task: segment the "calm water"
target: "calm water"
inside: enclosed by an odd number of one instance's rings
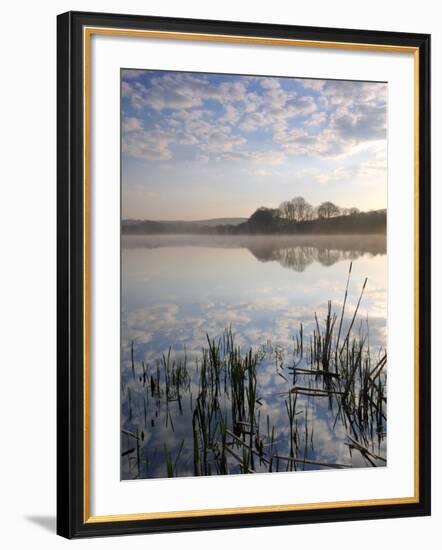
[[[367,407],[373,416],[362,437],[353,424],[340,417],[339,395],[314,395],[309,392],[290,395],[291,387],[322,389],[328,380],[338,380],[292,371],[312,368],[311,347],[314,343],[313,331],[324,328],[330,299],[332,313],[336,312],[335,337],[338,327],[350,263],[352,267],[342,331],[346,335],[366,277],[367,282],[349,339],[356,338],[365,343],[361,355],[373,369],[386,350],[387,262],[385,238],[380,236],[330,237],[236,237],[180,236],[122,236],[122,269],[121,474],[123,479],[194,475],[197,469],[203,474],[243,472],[247,444],[255,450],[247,468],[256,472],[317,469],[335,464],[355,467],[384,466],[386,453],[386,399],[375,398],[378,383],[383,393],[386,382],[385,367],[369,388]],[[257,355],[254,412],[246,421],[235,423],[227,369],[223,373],[216,399],[217,414],[227,422],[227,441],[222,439],[223,428],[213,427],[208,444],[196,438],[194,412],[201,389],[202,349],[208,347],[207,335],[217,343],[229,326],[234,336],[234,342],[244,356],[251,348]],[[219,450],[223,443],[229,447],[221,472]],[[357,400],[349,408],[353,416],[360,389],[356,380],[352,387]],[[295,407],[294,423],[290,426],[288,407]],[[195,458],[195,445],[204,452],[204,460]],[[368,455],[354,447],[353,442],[370,451]],[[297,459],[290,461],[279,458],[269,461],[269,455]],[[341,393],[350,386],[340,382]],[[300,352],[300,332],[301,323],[303,344]]]

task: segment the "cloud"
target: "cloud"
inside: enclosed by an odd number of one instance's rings
[[[133,90],[132,86],[127,82],[126,81],[122,81],[121,86],[121,92],[123,97],[130,97],[131,93],[132,95]]]
[[[121,72],[121,78],[124,80],[135,80],[143,76],[146,72],[145,70],[129,69],[123,69]]]
[[[130,98],[132,106],[138,109],[146,107],[159,111],[167,109],[187,109],[200,106],[206,101],[211,100],[216,101],[223,105],[243,100],[246,95],[246,84],[240,81],[228,82],[222,82],[218,85],[211,84],[208,78],[188,73],[167,73],[162,76],[151,78],[148,86],[138,81],[129,89],[126,82],[125,91],[131,92]]]
[[[247,132],[254,132],[257,128],[266,126],[268,125],[267,118],[265,114],[261,112],[253,112],[246,117],[238,128]]]
[[[239,120],[241,116],[239,110],[232,105],[228,103],[225,107],[224,115],[218,120],[222,124],[226,123],[232,125],[236,124]]]
[[[305,89],[311,90],[320,91],[324,88],[326,81],[317,79],[301,79],[300,81],[302,85]]]
[[[168,145],[173,141],[168,134],[160,130],[153,130],[147,131],[133,128],[123,134],[122,145],[122,152],[132,157],[147,160],[169,160],[173,157]]]
[[[123,121],[122,130],[125,133],[140,130],[142,130],[142,124],[140,120],[138,118],[134,117],[124,117]]]
[[[286,155],[282,151],[274,150],[269,151],[247,151],[239,152],[239,151],[226,154],[221,157],[225,160],[240,161],[251,161],[255,163],[269,164],[272,165],[279,164],[283,163],[286,159]]]
[[[361,82],[308,80],[299,81],[306,90],[318,93],[314,100],[308,96],[303,96],[304,108],[298,111],[302,114],[310,114],[303,124],[291,129],[281,124],[274,135],[275,141],[281,145],[284,150],[291,154],[328,157],[341,156],[350,152],[361,143],[386,139],[386,125],[387,119],[386,108],[387,88],[386,84]],[[287,106],[295,104],[295,100],[289,100]],[[321,126],[320,130],[314,130],[317,126]]]
[[[280,85],[278,80],[274,78],[267,78],[263,77],[265,78],[260,78],[260,83],[261,87],[267,90],[276,89],[280,89]]]
[[[195,91],[200,88],[204,81],[191,75],[185,74],[172,74],[168,73],[161,77],[153,78],[149,87],[139,84],[131,98],[132,105],[136,108],[148,107],[158,111],[165,109],[177,109],[188,108],[198,106],[202,103],[200,94]]]
[[[356,162],[356,159],[350,164],[343,166],[338,166],[330,170],[310,174],[311,178],[321,184],[326,184],[336,182],[346,182],[354,184],[361,182],[373,183],[381,180],[386,185],[387,171],[387,160],[385,155],[379,153],[376,149],[377,142],[369,149],[369,159]]]
[[[385,104],[387,96],[387,85],[383,83],[359,82],[353,81],[326,80],[322,88],[322,95],[328,98],[331,104],[336,105],[351,105],[362,104],[375,101]]]
[[[360,104],[362,105],[341,106],[330,115],[329,124],[316,133],[308,131],[302,127],[298,127],[291,130],[280,129],[275,133],[274,138],[287,152],[298,155],[329,156],[339,156],[350,153],[359,143],[386,139],[386,111],[385,106],[374,104]],[[312,126],[307,120],[307,127]],[[323,121],[314,120],[318,124]]]
[[[310,127],[311,126],[316,126],[326,121],[327,116],[325,112],[323,111],[318,111],[313,113],[312,114],[305,122],[305,125]]]
[[[265,96],[260,110],[255,111],[245,116],[239,128],[247,132],[252,132],[260,128],[271,130],[283,129],[287,127],[290,119],[300,116],[306,116],[316,111],[317,107],[313,98],[309,96],[303,97],[298,97],[279,90],[274,94],[273,90]]]
[[[336,132],[339,137],[349,140],[362,141],[367,141],[386,138],[386,111],[385,106],[371,103],[366,103],[355,106],[347,107],[342,107],[335,112],[331,119],[331,128]]]
[[[230,135],[230,132],[220,129],[221,130],[214,129],[207,135],[207,140],[202,147],[202,149],[208,152],[213,153],[218,153],[230,151],[246,142],[245,138]]]
[[[133,157],[154,161],[172,160],[179,151],[180,158],[195,162],[214,159],[260,162],[264,164],[277,164],[286,161],[289,157],[336,158],[351,154],[362,144],[386,139],[386,109],[387,85],[380,83],[263,77],[224,76],[189,73],[134,71],[123,71],[122,94],[125,102],[123,128],[123,152]]]

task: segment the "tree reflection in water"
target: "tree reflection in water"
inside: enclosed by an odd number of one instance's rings
[[[318,262],[325,267],[331,266],[340,261],[352,261],[365,254],[373,256],[386,254],[386,235],[327,235],[305,236],[271,236],[267,235],[245,236],[191,235],[135,235],[122,237],[124,248],[146,248],[150,249],[167,247],[190,246],[229,248],[246,248],[261,262],[277,261],[282,266],[302,273],[311,263]]]

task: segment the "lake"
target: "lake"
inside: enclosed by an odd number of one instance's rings
[[[121,253],[121,479],[154,478],[181,476],[385,466],[386,462],[386,379],[387,261],[385,236],[293,236],[123,235]]]

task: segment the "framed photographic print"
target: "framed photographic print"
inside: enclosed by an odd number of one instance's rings
[[[430,36],[417,34],[71,12],[58,16],[58,533],[66,538],[426,515],[430,514]]]

